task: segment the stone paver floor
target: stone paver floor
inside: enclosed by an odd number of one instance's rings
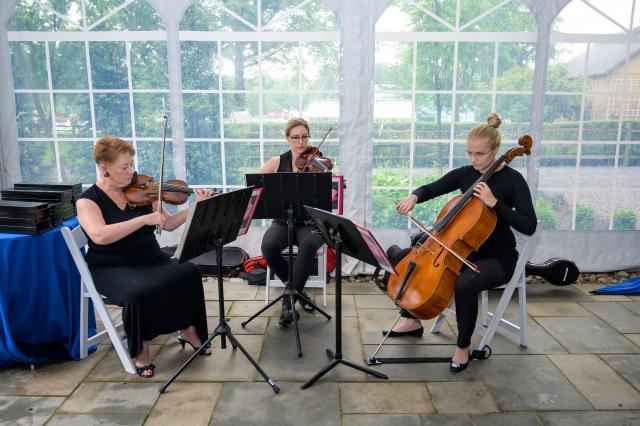
[[[181,348],[172,336],[160,336],[151,343],[157,369],[155,378],[147,380],[125,373],[108,341],[83,361],[42,364],[32,371],[25,365],[16,365],[0,374],[0,425],[89,425],[93,424],[144,425],[388,425],[640,425],[640,297],[608,297],[590,295],[594,284],[575,284],[564,288],[538,283],[528,285],[528,314],[529,348],[521,348],[516,337],[499,330],[491,344],[494,354],[487,360],[474,362],[461,374],[450,374],[447,364],[390,364],[374,367],[390,377],[382,381],[341,365],[303,392],[299,386],[327,363],[325,348],[334,349],[335,318],[329,321],[318,314],[301,313],[300,329],[304,357],[296,356],[294,331],[277,326],[278,309],[271,309],[244,329],[239,324],[264,304],[264,288],[251,287],[239,278],[225,281],[226,310],[233,333],[282,390],[277,396],[240,352],[221,348],[219,337],[214,340],[212,357],[198,357],[164,394],[157,393],[160,385],[191,353]],[[390,325],[395,317],[394,304],[371,283],[344,282],[342,334],[344,357],[360,364],[379,342],[381,329]],[[427,333],[431,322],[426,322],[424,337],[394,339],[385,344],[379,356],[449,356],[455,342],[456,326],[448,321],[438,335]],[[204,282],[211,331],[217,323],[217,293],[213,279]],[[327,312],[335,313],[335,287],[330,283]],[[516,320],[518,308],[515,297],[504,317]],[[500,293],[491,291],[491,299],[495,302]],[[316,292],[316,301],[321,304],[321,293]]]

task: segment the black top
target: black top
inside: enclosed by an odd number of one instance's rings
[[[288,151],[280,155],[280,162],[278,167],[277,172],[293,172],[292,163],[292,153],[289,149]]]
[[[154,263],[167,256],[161,251],[154,234],[155,226],[144,226],[116,242],[104,245],[99,245],[88,239],[89,250],[86,256],[86,260],[89,266],[120,266],[149,264]],[[100,209],[106,224],[123,222],[152,212],[152,205],[136,207],[128,205],[122,211],[117,205],[104,191],[94,184],[80,195],[79,199],[86,198],[96,203]]]
[[[498,201],[494,207],[497,217],[497,221],[494,231],[477,252],[478,257],[496,257],[503,266],[512,268],[517,260],[516,241],[510,227],[524,234],[531,235],[536,231],[537,220],[530,193],[527,183],[521,174],[512,168],[506,166],[493,174],[486,183]],[[463,193],[472,186],[482,174],[471,166],[466,166],[452,170],[435,182],[421,186],[412,192],[418,197],[418,203],[458,190]]]

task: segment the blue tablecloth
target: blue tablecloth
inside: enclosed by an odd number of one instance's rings
[[[58,227],[37,236],[18,234],[0,233],[0,370],[7,368],[14,362],[37,364],[54,359],[79,359],[79,342],[80,276]],[[92,309],[89,309],[89,336],[95,334],[95,318]],[[76,218],[64,222],[64,226],[73,228],[79,225]]]

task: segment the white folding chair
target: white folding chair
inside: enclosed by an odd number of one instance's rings
[[[522,347],[528,347],[527,334],[526,288],[525,275],[525,268],[535,242],[536,232],[531,237],[512,229],[518,243],[519,256],[514,273],[510,281],[506,284],[495,288],[504,289],[494,312],[490,312],[488,304],[488,291],[482,291],[481,296],[481,324],[476,324],[474,332],[483,337],[476,349],[482,350],[490,343],[496,331],[499,326],[518,336]],[[503,318],[505,312],[515,290],[518,289],[519,321],[518,326]],[[434,333],[439,332],[446,318],[456,319],[456,312],[449,307],[437,317],[430,331]]]
[[[121,339],[120,334],[124,335],[122,321],[115,325],[103,302],[103,297],[97,292],[90,272],[81,250],[87,243],[88,239],[81,227],[77,226],[73,231],[67,227],[61,227],[62,234],[81,276],[80,309],[80,358],[88,357],[88,348],[109,337],[126,372],[136,374],[135,367],[127,349],[126,336]],[[92,301],[95,309],[104,325],[105,330],[90,337],[88,335],[88,321],[89,297]]]
[[[327,302],[327,292],[326,288],[327,282],[327,247],[325,243],[318,251],[316,256],[317,262],[317,268],[318,274],[309,276],[304,288],[322,288],[323,292],[323,306],[326,306]],[[271,277],[272,273],[269,267],[267,265],[265,289],[265,305],[269,303],[269,299],[270,287],[285,287],[284,283],[274,274],[272,279]],[[297,250],[297,246],[294,245],[294,254]],[[286,252],[288,255],[288,248]]]

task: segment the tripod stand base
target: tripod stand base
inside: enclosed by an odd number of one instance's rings
[[[345,365],[360,371],[374,376],[381,379],[388,379],[388,376],[379,372],[355,363],[349,360],[343,359],[341,355],[335,354],[331,349],[326,349],[327,356],[333,360],[309,380],[300,387],[300,389],[305,389],[312,385],[323,376],[339,364]]]
[[[195,358],[206,347],[207,347],[216,336],[220,336],[221,340],[221,348],[226,350],[226,339],[228,338],[234,350],[239,349],[248,360],[261,375],[263,378],[276,394],[280,391],[279,387],[271,380],[248,352],[240,343],[232,333],[228,324],[223,320],[216,328],[213,333],[200,347],[197,351],[193,353],[189,359],[176,371],[168,381],[159,388],[159,393],[164,393],[167,388]]]

